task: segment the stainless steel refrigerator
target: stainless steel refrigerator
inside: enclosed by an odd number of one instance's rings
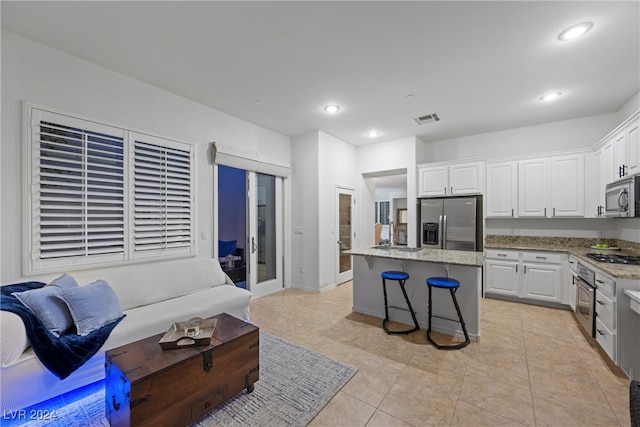
[[[420,199],[420,220],[419,229],[421,234],[419,239],[421,248],[426,248],[471,251],[483,251],[482,210],[482,196],[470,196],[468,197],[456,197],[425,199]]]

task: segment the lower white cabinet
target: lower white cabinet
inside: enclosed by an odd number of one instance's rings
[[[514,296],[520,296],[520,290],[518,284],[518,272],[519,268],[518,253],[514,253],[498,252],[495,259],[491,259],[487,258],[485,264],[485,276],[486,292],[490,293]],[[507,258],[515,256],[515,260]]]
[[[617,332],[618,328],[617,321],[616,288],[616,284],[615,280],[599,271],[596,271],[595,278],[596,284],[595,309],[596,315],[595,338],[598,343],[614,362],[618,363],[617,356]]]
[[[564,275],[568,263],[567,255],[554,253],[488,250],[485,262],[485,294],[503,295],[520,298],[557,303],[563,303],[563,287],[566,282]]]
[[[595,332],[596,340],[598,343],[614,362],[616,361],[616,334],[610,329],[598,318],[596,318],[596,330]]]

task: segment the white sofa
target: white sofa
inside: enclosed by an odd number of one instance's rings
[[[176,321],[183,321],[195,317],[209,317],[223,312],[248,321],[250,312],[251,293],[245,289],[237,288],[222,270],[217,259],[186,259],[131,265],[122,267],[78,272],[68,271],[82,286],[99,279],[105,279],[114,290],[126,316],[114,329],[102,349],[84,365],[64,380],[59,379],[45,368],[29,347],[23,322],[16,314],[0,311],[0,348],[2,359],[0,371],[0,411],[4,413],[24,408],[102,379],[104,375],[104,351],[165,331]],[[39,281],[48,283],[60,274],[43,277],[30,277],[23,281]]]

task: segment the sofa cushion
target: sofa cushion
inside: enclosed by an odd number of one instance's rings
[[[116,320],[122,316],[122,311],[116,294],[106,281],[102,280],[98,280],[86,286],[67,289],[63,291],[61,297],[68,307],[77,330],[77,334],[81,336],[85,336],[107,324]]]
[[[221,313],[226,313],[248,321],[251,293],[247,290],[230,285],[225,285],[163,301],[150,305],[135,308],[125,311],[126,316],[116,328],[105,344],[104,348],[109,349],[157,334],[166,332],[174,322],[188,320],[194,317],[206,318]]]
[[[2,366],[8,366],[16,362],[21,356],[25,350],[30,346],[27,338],[26,329],[23,321],[17,314],[7,311],[2,310],[0,313],[0,343],[0,361]]]
[[[71,276],[65,273],[48,284],[41,288],[22,292],[12,293],[23,305],[31,310],[34,314],[50,332],[57,336],[63,333],[73,325],[73,320],[66,304],[58,298],[65,290],[69,289],[78,288],[76,280]]]

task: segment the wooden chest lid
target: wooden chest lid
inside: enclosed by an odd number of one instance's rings
[[[224,313],[213,317],[219,319],[209,345],[167,350],[162,350],[159,341],[165,333],[159,334],[106,351],[106,364],[115,363],[132,383],[142,378],[157,375],[167,370],[197,357],[201,358],[203,352],[211,351],[250,333],[258,331],[257,327],[228,314]]]

